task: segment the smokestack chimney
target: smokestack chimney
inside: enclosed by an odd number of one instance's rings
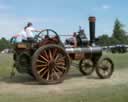
[[[96,17],[92,16],[90,16],[89,19],[89,23],[90,35],[90,43],[91,45],[95,44],[95,25]]]

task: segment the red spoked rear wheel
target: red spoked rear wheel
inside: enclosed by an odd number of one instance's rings
[[[47,84],[54,84],[62,82],[69,69],[70,65],[69,57],[68,56],[64,49],[62,47],[52,44],[50,44],[43,47],[40,47],[35,53],[33,57],[32,66],[33,73],[36,78],[40,83]]]

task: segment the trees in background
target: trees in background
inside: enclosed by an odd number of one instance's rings
[[[124,25],[117,19],[116,18],[114,25],[113,32],[111,37],[107,37],[109,36],[106,34],[103,35],[98,37],[99,40],[95,43],[99,44],[97,45],[106,46],[118,44],[128,44],[128,35],[127,35],[125,30],[123,29]]]
[[[7,48],[11,48],[11,45],[9,41],[4,38],[1,38],[0,41],[0,51],[1,51]]]
[[[104,35],[99,36],[97,41],[96,42],[97,45],[104,46],[109,46],[110,44],[110,37],[106,34],[102,34]]]
[[[106,46],[118,44],[128,44],[128,35],[127,35],[125,30],[124,29],[123,30],[124,26],[117,18],[114,23],[114,25],[113,32],[111,37],[108,36],[108,34],[104,34],[98,37],[98,41],[97,39],[96,44],[100,45],[101,46]],[[7,48],[11,48],[11,45],[9,41],[4,38],[1,38],[0,41],[0,51],[2,51],[2,50]]]
[[[126,31],[123,29],[124,25],[117,19],[116,18],[113,31],[112,38],[115,38],[117,42],[114,42],[120,44],[124,43],[124,44],[128,43],[128,38],[126,34]]]

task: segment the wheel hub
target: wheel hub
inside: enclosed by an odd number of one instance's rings
[[[52,70],[55,66],[55,62],[54,61],[50,61],[48,64],[49,69]]]
[[[86,69],[86,67],[89,68],[87,67],[92,67],[92,65],[88,63],[84,63],[86,64],[84,65]]]
[[[108,69],[108,67],[107,66],[103,66],[102,70],[103,69],[105,71],[109,70]]]

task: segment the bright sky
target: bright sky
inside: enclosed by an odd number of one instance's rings
[[[32,22],[35,28],[40,29],[50,28],[55,30],[56,31],[60,34],[72,34],[72,32],[77,31],[80,24],[81,25],[83,29],[84,28],[88,36],[88,17],[91,16],[96,16],[97,20],[96,25],[96,36],[102,35],[103,34],[107,34],[111,35],[112,33],[113,25],[116,18],[120,18],[118,19],[126,26],[125,28],[127,31],[128,21],[128,12],[127,14],[128,6],[128,0],[0,0],[0,37],[4,37],[8,38],[17,33],[21,31],[26,24],[28,22]]]

